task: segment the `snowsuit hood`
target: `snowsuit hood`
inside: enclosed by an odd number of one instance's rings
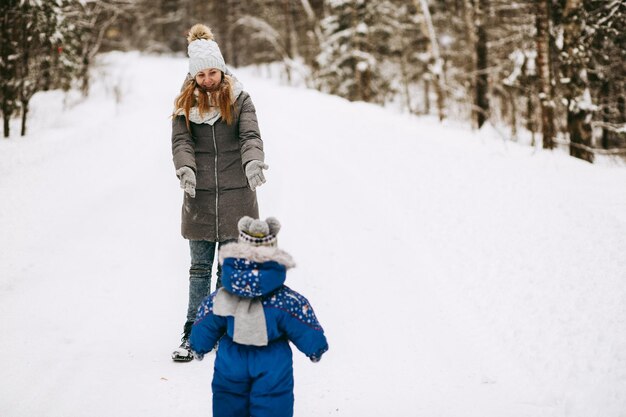
[[[258,247],[243,243],[231,243],[223,247],[219,253],[219,259],[222,266],[222,284],[225,290],[234,295],[244,298],[262,297],[270,294],[282,286],[285,282],[287,269],[293,268],[295,264],[291,256],[286,252],[276,247]]]

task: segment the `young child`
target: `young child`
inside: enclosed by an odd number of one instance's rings
[[[292,417],[294,403],[292,354],[289,341],[314,362],[318,362],[328,346],[323,330],[306,298],[284,285],[287,270],[295,265],[290,255],[277,247],[277,235],[281,225],[274,217],[262,221],[245,216],[238,221],[239,241],[225,246],[220,250],[219,260],[222,265],[222,287],[204,300],[200,306],[190,337],[191,349],[199,360],[219,343],[215,361],[212,386],[213,396],[213,416],[270,417]]]

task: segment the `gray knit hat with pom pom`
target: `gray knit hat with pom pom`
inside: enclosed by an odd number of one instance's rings
[[[218,45],[213,39],[213,35],[211,31],[207,26],[200,24],[196,24],[190,30],[187,38],[188,42],[189,68],[189,74],[194,77],[199,71],[210,68],[216,68],[226,73],[226,67],[225,62]]]
[[[264,246],[275,247],[277,244],[277,234],[281,227],[279,221],[273,217],[266,218],[266,220],[254,219],[248,216],[244,216],[238,221],[239,237],[239,242],[249,244],[255,246]]]

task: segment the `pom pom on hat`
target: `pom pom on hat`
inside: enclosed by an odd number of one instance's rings
[[[195,40],[201,40],[199,39],[210,40],[214,40],[213,34],[210,28],[202,24],[195,24],[190,30],[187,37],[188,44]]]
[[[267,219],[266,217],[266,222],[268,225],[269,229],[269,233],[276,236],[278,232],[279,232],[281,228],[281,224],[280,223],[276,218],[272,217],[268,217]]]
[[[254,219],[248,216],[244,216],[238,221],[239,237],[239,242],[249,244],[253,246],[277,246],[277,234],[279,231],[281,226],[279,222],[276,218],[270,217],[264,221],[259,219]]]
[[[194,77],[199,71],[210,68],[216,68],[223,72],[227,72],[225,62],[218,45],[213,39],[213,35],[211,31],[207,26],[200,24],[196,24],[190,30],[187,39],[189,43],[188,47],[189,63],[189,73]]]

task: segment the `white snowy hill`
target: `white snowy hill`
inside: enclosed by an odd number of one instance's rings
[[[626,168],[590,165],[557,152],[537,151],[460,127],[405,115],[256,77],[251,70],[234,71],[255,100],[270,171],[259,195],[262,217],[274,215],[283,223],[279,244],[293,255],[298,265],[288,276],[286,283],[309,298],[327,334],[331,349],[317,365],[295,351],[296,416],[413,417],[626,417]],[[186,70],[187,59],[109,53],[101,58],[103,67],[96,72],[92,96],[81,102],[54,92],[39,95],[33,100],[29,135],[0,141],[0,416],[12,417],[210,416],[213,355],[188,364],[171,363],[169,353],[178,343],[186,309],[188,246],[179,233],[181,192],[171,163],[169,114]]]

